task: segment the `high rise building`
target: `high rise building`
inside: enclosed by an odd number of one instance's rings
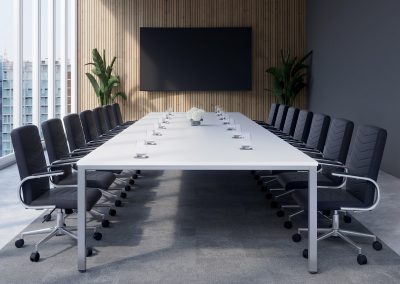
[[[11,131],[13,127],[13,72],[13,62],[1,56],[0,59],[0,127],[2,133],[0,143],[1,156],[9,154],[13,152],[10,136]],[[32,124],[32,62],[26,60],[23,64],[23,87],[21,111],[23,125]],[[40,88],[39,115],[40,123],[46,120],[48,116],[48,80],[47,82],[48,63],[44,59],[41,63],[40,74]],[[61,69],[60,62],[56,60],[55,67],[55,84],[56,88],[55,103],[55,113],[56,117],[60,117],[61,103],[60,73]]]

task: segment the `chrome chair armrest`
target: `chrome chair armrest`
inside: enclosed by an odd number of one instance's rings
[[[350,173],[339,173],[333,172],[332,175],[335,176],[339,177],[343,177],[347,179],[352,179],[361,180],[369,182],[373,184],[375,188],[375,199],[372,205],[368,207],[364,208],[357,208],[341,207],[341,210],[354,211],[370,211],[376,208],[380,200],[380,189],[378,183],[374,180],[370,178],[361,176],[354,175]]]
[[[22,179],[19,185],[18,194],[18,198],[24,207],[28,209],[52,209],[56,207],[52,206],[32,206],[25,203],[23,199],[22,188],[23,184],[29,180],[38,179],[46,177],[50,178],[55,176],[59,176],[64,174],[64,171],[60,170],[55,170],[57,171],[42,172],[33,174]]]

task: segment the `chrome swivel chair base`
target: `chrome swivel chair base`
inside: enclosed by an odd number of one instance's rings
[[[35,244],[35,248],[30,257],[31,262],[38,262],[40,258],[39,247],[41,246],[55,236],[66,235],[76,240],[77,240],[77,236],[66,226],[64,222],[65,218],[65,214],[62,209],[56,209],[57,214],[56,225],[48,228],[29,231],[22,232],[19,239],[15,241],[15,245],[18,249],[24,246],[24,237],[30,235],[48,234],[41,240]],[[97,232],[97,227],[95,227],[94,239],[101,239],[101,233]],[[88,247],[87,252],[87,256],[92,255],[92,249]]]
[[[324,233],[319,236],[317,240],[320,241],[326,239],[330,237],[339,237],[347,243],[357,251],[358,255],[357,260],[359,264],[367,264],[367,259],[362,253],[362,248],[355,243],[354,241],[349,238],[349,236],[369,238],[373,241],[372,245],[375,250],[382,250],[382,244],[378,241],[376,236],[372,234],[363,233],[354,231],[346,230],[341,229],[339,223],[339,210],[334,210],[332,218],[332,228],[318,228],[317,231],[319,233]],[[301,232],[308,232],[308,228],[299,228],[298,233],[292,236],[293,241],[298,242],[301,240]]]

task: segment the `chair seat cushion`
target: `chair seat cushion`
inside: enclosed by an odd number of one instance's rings
[[[60,209],[77,209],[77,187],[60,187],[58,188],[53,188],[47,191],[31,202],[30,206],[54,206]],[[86,208],[89,212],[98,201],[102,195],[100,191],[96,189],[88,188],[86,190]]]
[[[281,184],[286,190],[299,189],[308,188],[308,173],[306,172],[285,172],[280,174],[276,177]],[[328,177],[328,176],[321,173],[318,173],[317,179],[318,181],[318,186],[334,186],[339,184]]]
[[[87,187],[95,188],[108,189],[115,179],[115,175],[114,174],[110,172],[100,171],[91,171],[86,173],[87,184],[86,182]],[[57,185],[77,185],[77,173],[75,172],[61,180]]]
[[[339,210],[343,207],[352,207],[361,208],[365,207],[361,201],[350,194],[343,189],[329,189],[322,188],[318,189],[317,202],[317,210]],[[308,210],[308,189],[300,189],[296,190],[291,194],[296,203],[304,209]]]

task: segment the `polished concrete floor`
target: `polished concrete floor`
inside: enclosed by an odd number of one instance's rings
[[[378,181],[381,188],[382,196],[378,208],[373,211],[369,212],[358,213],[353,216],[381,239],[389,246],[400,255],[400,185],[400,179],[381,171]],[[17,190],[19,183],[18,171],[15,164],[7,168],[0,170],[0,181],[2,198],[0,200],[0,249],[8,242],[15,237],[15,235],[37,218],[44,211],[27,210],[23,208],[17,198]]]
[[[20,181],[16,164],[0,170],[0,186],[1,190],[0,207],[0,249],[40,215],[44,212],[42,211],[26,210],[18,200],[17,191]]]
[[[16,249],[13,240],[0,250],[0,283],[31,283],[227,283],[308,283],[400,283],[400,256],[384,244],[382,251],[374,251],[370,240],[356,239],[368,259],[368,265],[361,266],[356,263],[356,252],[338,238],[331,238],[319,243],[319,274],[310,274],[307,270],[307,261],[300,255],[307,242],[306,235],[300,243],[293,243],[290,236],[296,231],[282,228],[282,219],[276,217],[275,210],[266,205],[264,194],[258,190],[252,176],[246,171],[144,171],[133,191],[129,193],[123,207],[118,208],[117,216],[111,218],[111,228],[100,228],[104,238],[100,241],[92,240],[91,230],[87,230],[87,243],[95,249],[95,255],[87,259],[88,269],[85,274],[77,272],[76,242],[66,236],[57,236],[40,248],[41,260],[37,263],[29,262],[29,256],[35,245],[43,236],[27,236],[24,248]],[[368,232],[358,221],[354,220],[351,224],[343,224],[343,228]],[[42,225],[40,218],[28,226],[28,230],[51,226],[54,221]],[[304,226],[306,222],[305,215],[295,219],[295,226]],[[66,220],[67,226],[74,226],[77,220],[71,216]],[[320,226],[327,225],[325,220],[321,220]],[[97,224],[90,220],[90,225]]]

